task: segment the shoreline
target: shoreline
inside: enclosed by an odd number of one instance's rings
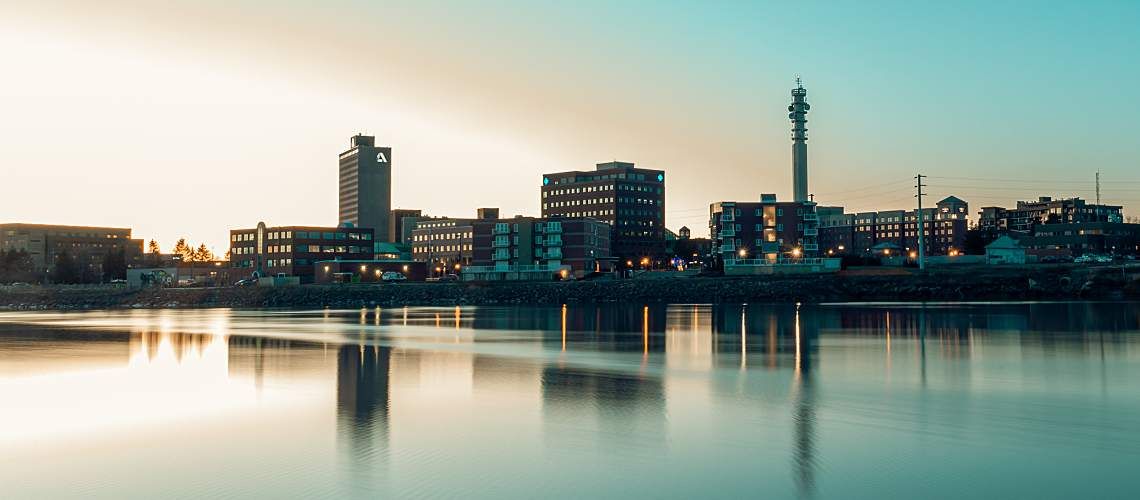
[[[915,270],[888,273],[856,270],[826,275],[664,278],[562,282],[423,283],[332,285],[305,285],[286,287],[173,288],[130,290],[117,286],[60,286],[0,287],[0,310],[57,310],[167,308],[304,308],[419,305],[542,305],[572,303],[734,303],[757,302],[779,303],[870,302],[922,302],[1123,300],[1140,299],[1140,270],[1115,267],[1050,266],[1028,267]]]

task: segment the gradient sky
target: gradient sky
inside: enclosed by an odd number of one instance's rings
[[[911,176],[928,174],[932,198],[955,194],[977,208],[1045,195],[1094,197],[1094,171],[1102,171],[1102,197],[1136,216],[1140,202],[1140,2],[632,2],[415,2],[41,1],[0,5],[0,221],[125,226],[169,250],[182,235],[224,253],[229,228],[294,224],[334,225],[337,221],[337,157],[353,134],[361,131],[394,148],[394,207],[421,208],[433,215],[472,216],[478,206],[498,206],[506,215],[539,213],[539,184],[542,172],[592,168],[595,163],[616,159],[667,170],[667,226],[705,233],[709,201],[758,199],[761,192],[790,197],[789,92],[798,73],[809,90],[809,185],[818,202],[862,210],[911,207]]]

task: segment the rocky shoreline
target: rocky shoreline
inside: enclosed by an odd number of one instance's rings
[[[897,270],[893,272],[844,272],[837,275],[814,275],[608,280],[558,283],[410,283],[375,285],[312,285],[272,288],[182,288],[129,290],[119,287],[0,287],[0,310],[56,310],[146,308],[302,308],[419,305],[551,304],[613,302],[657,303],[824,302],[857,301],[977,301],[1028,300],[1117,300],[1140,299],[1140,269],[1056,267],[954,269],[929,271]]]

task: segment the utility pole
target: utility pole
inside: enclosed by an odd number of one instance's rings
[[[925,239],[922,207],[923,187],[927,186],[921,181],[925,176],[921,174],[917,174],[915,178],[917,182],[915,186],[917,190],[916,199],[917,197],[917,209],[916,213],[917,221],[918,249],[918,263],[920,271],[925,269]]]

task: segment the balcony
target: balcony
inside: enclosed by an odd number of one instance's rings
[[[548,259],[561,259],[563,256],[560,248],[555,248],[549,249],[544,254],[543,258]]]
[[[731,213],[724,213],[723,215],[722,213],[720,220],[723,222],[734,222],[735,219],[733,214]]]
[[[808,212],[810,213],[804,213],[802,217],[804,221],[818,221],[818,216],[817,214],[813,212]]]
[[[504,237],[500,238],[495,238],[492,244],[492,248],[505,248],[510,246],[510,240]]]
[[[727,237],[734,237],[736,233],[734,229],[730,228],[724,228],[720,230],[720,235],[722,238]]]
[[[819,233],[817,228],[805,228],[803,231],[804,236],[818,236]]]
[[[493,229],[493,233],[491,234],[498,235],[503,235],[510,234],[510,226],[506,224],[496,224]]]
[[[550,222],[552,223],[548,223],[545,232],[549,234],[558,234],[562,233],[562,228],[560,223],[554,222]]]
[[[818,251],[819,247],[818,248],[818,244],[812,243],[805,243],[803,246],[804,251]]]
[[[546,241],[546,246],[553,247],[558,247],[562,246],[562,241],[560,237],[549,237]]]

